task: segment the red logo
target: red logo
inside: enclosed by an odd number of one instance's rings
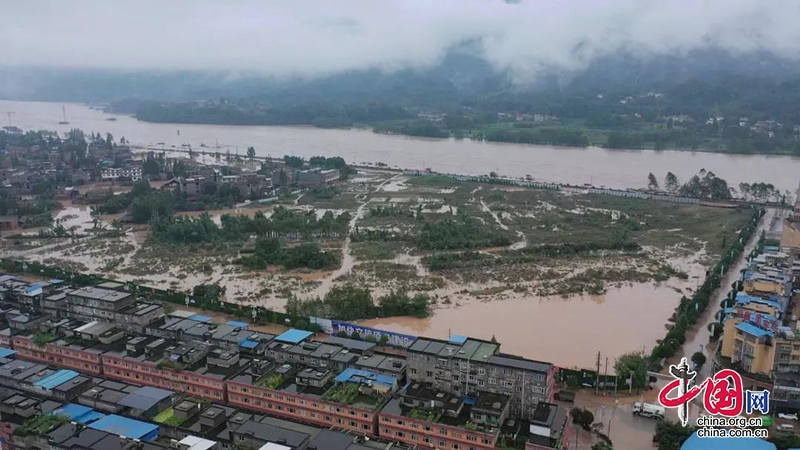
[[[699,384],[689,385],[697,375],[689,366],[686,358],[682,358],[680,365],[671,365],[669,372],[675,379],[668,383],[659,393],[658,400],[665,408],[677,408],[680,420],[685,427],[688,422],[688,406],[691,401],[703,393],[703,407],[709,414],[730,417],[740,416],[744,412],[749,414],[757,410],[765,414],[769,412],[769,390],[759,391],[744,390],[742,378],[736,371],[729,369],[720,370],[712,377]],[[668,396],[677,390],[677,395],[673,397]]]
[[[660,391],[658,399],[663,406],[669,408],[677,408],[687,404],[703,392],[703,406],[709,414],[730,417],[740,416],[744,408],[744,393],[742,379],[738,373],[729,369],[723,369],[710,378],[706,379],[702,384],[696,385],[674,397],[670,398],[668,394],[680,389],[684,379],[677,378],[669,383]]]

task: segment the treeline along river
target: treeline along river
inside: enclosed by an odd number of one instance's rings
[[[480,175],[494,171],[504,176],[519,177],[531,175],[535,180],[577,185],[586,183],[615,188],[638,188],[646,186],[648,173],[653,172],[661,182],[669,170],[685,181],[701,169],[711,170],[735,188],[742,182],[768,181],[781,191],[797,189],[800,170],[800,157],[763,155],[734,155],[697,151],[609,150],[595,147],[581,148],[478,142],[467,139],[429,139],[377,134],[367,130],[345,130],[302,127],[206,125],[147,123],[128,116],[110,115],[84,105],[66,104],[67,124],[62,124],[62,104],[6,101],[0,100],[0,111],[14,111],[10,124],[25,129],[43,129],[64,132],[72,128],[80,128],[87,132],[111,133],[118,139],[124,136],[131,144],[169,148],[189,144],[196,149],[205,144],[209,150],[220,144],[220,151],[245,155],[247,147],[254,146],[258,155],[271,156],[295,155],[307,158],[315,155],[341,156],[349,163],[381,163],[402,168],[431,168],[438,172]]]

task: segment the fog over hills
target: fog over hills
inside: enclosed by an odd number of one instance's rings
[[[798,74],[800,2],[777,0],[767,6],[756,0],[657,1],[625,0],[559,2],[554,0],[506,2],[494,0],[460,0],[384,2],[349,0],[334,3],[312,0],[281,3],[250,1],[231,3],[196,1],[109,3],[77,0],[65,9],[60,1],[36,0],[6,4],[0,19],[0,36],[7,45],[0,63],[0,96],[6,98],[67,101],[107,102],[126,98],[183,101],[224,97],[271,102],[352,102],[371,101],[418,105],[460,103],[465,99],[521,91],[603,91],[623,89],[665,89],[691,79],[717,82],[733,75],[781,82]]]

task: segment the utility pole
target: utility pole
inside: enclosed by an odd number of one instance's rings
[[[8,119],[8,123],[9,127],[13,125],[12,124],[11,120],[12,116],[16,114],[16,113],[12,111],[8,111],[6,112]]]
[[[608,357],[606,357],[605,360],[604,378],[604,383],[607,378],[608,361]],[[605,388],[604,390],[604,396],[605,394]]]
[[[597,396],[599,392],[600,376],[600,367],[601,355],[599,351],[598,350],[596,365],[596,394]]]

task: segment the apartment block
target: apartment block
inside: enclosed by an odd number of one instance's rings
[[[452,336],[448,341],[420,338],[408,349],[408,370],[407,374],[409,381],[423,383],[437,390],[454,395],[475,398],[482,392],[502,394],[509,397],[511,414],[516,417],[529,418],[537,404],[542,401],[552,401],[554,395],[555,377],[555,368],[552,364],[535,361],[500,353],[500,344],[459,336]]]
[[[460,397],[436,390],[419,383],[413,383],[387,403],[378,415],[378,428],[381,436],[418,447],[454,450],[486,450],[495,448],[500,428],[497,424],[503,422],[508,414],[509,406],[509,398],[500,394],[480,393],[474,405],[469,405]]]
[[[69,291],[66,296],[69,307],[69,312],[72,317],[81,318],[85,320],[94,320],[99,319],[111,322],[115,320],[115,313],[131,306],[136,302],[135,296],[130,293],[95,287],[86,287]]]
[[[268,366],[251,366],[249,370],[228,381],[228,401],[231,405],[263,412],[297,421],[341,429],[360,435],[376,436],[376,412],[397,389],[397,380],[392,377],[350,368],[335,376],[331,370],[289,364],[272,364]]]

